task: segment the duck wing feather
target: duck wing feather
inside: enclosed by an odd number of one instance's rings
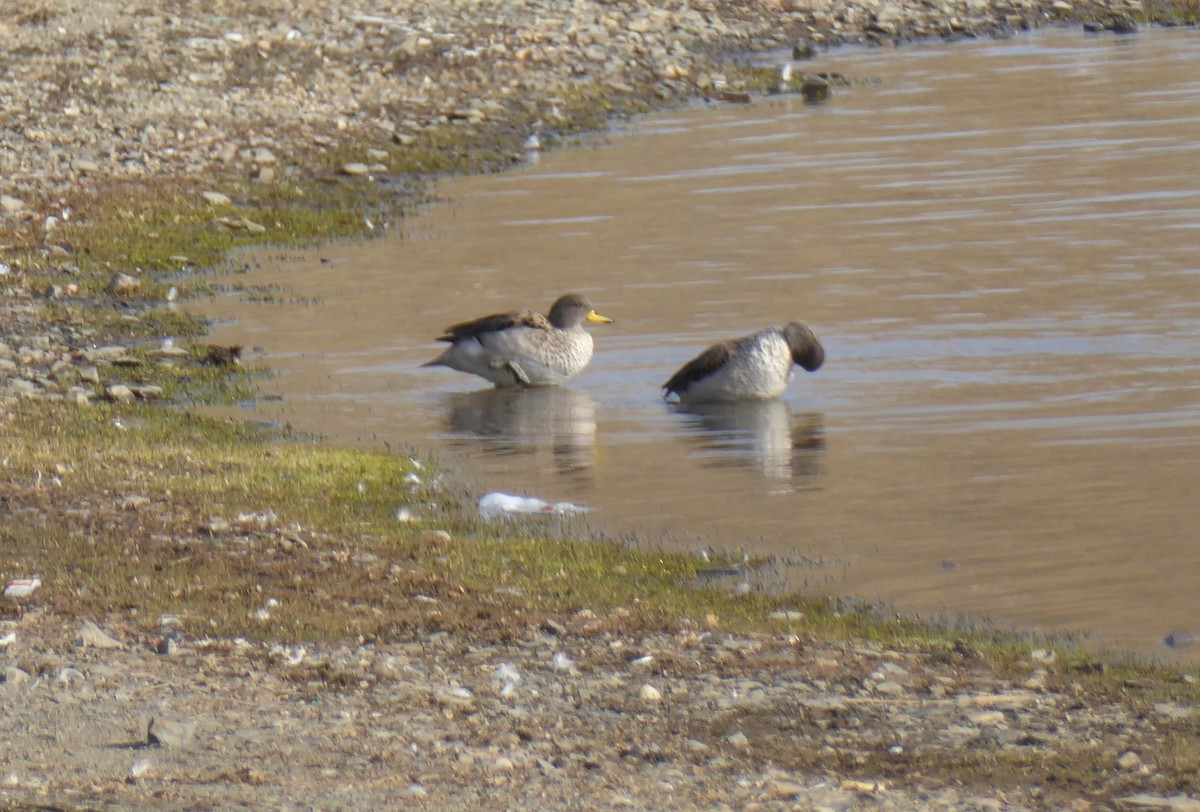
[[[469,321],[453,325],[445,329],[444,334],[438,337],[438,341],[454,342],[465,338],[478,338],[484,334],[497,332],[514,327],[526,327],[549,332],[554,329],[548,319],[542,314],[530,311],[491,314]]]

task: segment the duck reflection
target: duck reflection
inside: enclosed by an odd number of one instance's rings
[[[800,480],[807,485],[819,472],[820,458],[825,446],[823,416],[815,412],[793,415],[786,403],[781,400],[711,403],[672,407],[684,417],[690,433],[698,440],[702,456],[710,465],[752,468],[771,480]]]
[[[589,470],[594,465],[596,424],[594,401],[585,393],[560,387],[538,387],[534,388],[501,388],[451,394],[447,399],[446,431],[456,445],[474,448],[500,456],[516,455],[549,456],[556,471],[565,474]]]

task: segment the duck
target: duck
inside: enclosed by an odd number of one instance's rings
[[[611,324],[613,320],[597,313],[587,298],[579,293],[568,293],[559,297],[552,305],[547,316],[531,311],[496,313],[448,327],[437,340],[451,343],[450,347],[423,367],[443,366],[484,378],[498,387],[536,387],[557,385],[575,376],[587,366],[593,354],[593,338],[583,327],[584,323]]]
[[[771,327],[744,337],[723,341],[712,345],[683,366],[662,386],[664,399],[674,394],[681,404],[775,399],[786,390],[795,364],[810,372],[818,370],[824,362],[824,349],[819,339],[808,325],[800,321],[793,321],[781,327]]]

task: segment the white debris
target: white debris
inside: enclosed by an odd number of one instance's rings
[[[577,668],[575,663],[564,653],[560,651],[556,651],[552,658],[552,664],[555,671],[564,672],[572,674],[577,673]]]
[[[7,597],[26,597],[32,594],[42,583],[41,579],[37,577],[14,580],[8,583],[3,594]]]
[[[551,503],[534,497],[516,496],[493,491],[480,499],[479,510],[482,516],[487,517],[518,515],[569,515],[586,511],[590,509],[567,502]]]
[[[287,666],[295,666],[303,662],[307,654],[307,649],[303,646],[296,646],[294,647],[277,645],[272,647],[268,654],[282,660],[283,664]]]
[[[499,695],[504,698],[509,698],[515,694],[517,684],[519,683],[521,678],[519,672],[512,663],[506,662],[500,665],[496,670],[495,677],[496,681],[499,686]]]

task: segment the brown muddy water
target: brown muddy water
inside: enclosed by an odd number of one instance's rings
[[[1021,628],[1085,630],[1101,644],[1170,659],[1200,660],[1200,645],[1172,650],[1162,642],[1170,632],[1200,632],[1200,36],[1192,31],[1092,37],[1071,29],[1005,41],[835,51],[804,67],[866,80],[816,109],[793,97],[698,107],[641,120],[600,143],[548,155],[516,172],[442,182],[439,202],[410,217],[386,240],[260,260],[261,268],[237,283],[282,286],[280,305],[222,296],[206,312],[225,320],[214,339],[260,347],[255,359],[279,371],[265,389],[282,397],[245,416],[282,421],[341,443],[414,448],[461,460],[479,487],[589,505],[592,526],[674,548],[744,549],[816,563],[784,570],[795,587],[882,600],[915,612],[983,615]],[[498,310],[538,307],[568,290],[582,291],[616,324],[592,328],[598,348],[591,366],[562,389],[513,393],[490,391],[482,380],[420,365],[441,350],[433,339],[447,324]],[[812,324],[827,348],[826,366],[814,375],[800,372],[779,402],[690,414],[665,406],[657,389],[676,368],[712,341],[800,318]]]

